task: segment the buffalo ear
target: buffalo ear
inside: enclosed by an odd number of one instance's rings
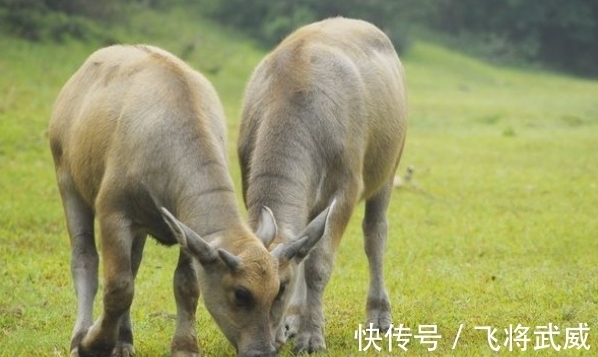
[[[328,225],[328,220],[330,213],[337,202],[333,200],[332,204],[323,211],[309,223],[307,227],[294,239],[277,253],[280,261],[295,259],[298,263],[306,257],[316,244],[323,236]],[[280,248],[276,247],[275,251]]]
[[[273,214],[269,207],[263,206],[261,209],[260,219],[258,225],[258,227],[255,234],[263,243],[265,247],[269,247],[272,242],[276,237],[278,228]]]
[[[195,232],[177,219],[165,208],[161,206],[160,210],[164,220],[181,246],[185,249],[190,252],[192,256],[196,257],[203,266],[214,263],[218,258],[218,252],[212,247]]]

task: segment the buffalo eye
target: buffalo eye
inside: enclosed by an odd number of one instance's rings
[[[235,304],[240,307],[246,307],[252,304],[253,300],[253,297],[251,293],[246,289],[241,287],[237,287],[236,289],[235,287],[234,294]]]

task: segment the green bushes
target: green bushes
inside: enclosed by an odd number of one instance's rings
[[[591,76],[598,76],[598,2],[589,0],[571,0],[567,1],[551,0],[443,0],[438,2],[439,11],[430,23],[438,29],[444,31],[458,39],[462,48],[471,47],[472,42],[478,44],[477,48],[483,47],[485,42],[488,57],[492,56],[505,57],[509,59],[515,58],[540,63],[550,68]]]
[[[188,11],[197,12],[249,34],[269,48],[301,25],[332,16],[356,17],[372,22],[386,32],[400,53],[404,53],[409,49],[411,33],[414,26],[432,29],[432,36],[457,49],[500,63],[516,64],[533,62],[549,68],[590,76],[598,76],[598,0],[486,0],[287,0],[102,0],[0,0],[0,29],[30,40],[39,41],[46,39],[61,41],[69,37],[83,40],[107,37],[101,42],[111,42],[105,24],[126,21],[134,8],[145,7],[167,10],[173,7],[181,7]]]
[[[4,31],[25,39],[33,41],[41,41],[48,40],[60,42],[70,37],[81,40],[88,40],[92,38],[101,38],[106,35],[98,23],[109,23],[121,20],[126,17],[124,3],[117,0],[94,1],[90,0],[0,0],[0,25]]]
[[[198,0],[205,13],[219,21],[247,31],[267,45],[276,43],[287,34],[301,25],[314,20],[339,15],[362,18],[376,24],[388,34],[400,53],[409,49],[411,29],[413,25],[432,28],[436,37],[442,34],[447,43],[473,54],[502,63],[533,62],[549,68],[598,77],[598,1],[582,0],[570,0],[565,2],[558,0],[368,0],[298,0],[290,1],[268,0]]]
[[[409,43],[408,39],[409,21],[408,17],[409,11],[405,11],[415,0],[392,1],[388,0],[375,0],[366,2],[358,0],[331,0],[327,1],[311,0],[282,1],[270,0],[256,0],[252,1],[238,0],[199,0],[200,6],[203,12],[218,21],[246,31],[268,46],[274,45],[295,29],[307,23],[333,16],[343,16],[360,18],[370,21],[384,30],[390,37],[399,52],[407,50]]]

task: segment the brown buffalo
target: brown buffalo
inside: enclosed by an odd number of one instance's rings
[[[258,227],[261,207],[271,207],[279,230],[274,246],[281,242],[288,244],[280,255],[284,258],[293,245],[307,243],[299,254],[288,254],[293,258],[281,259],[279,270],[281,285],[287,287],[272,307],[272,321],[278,333],[278,342],[284,341],[286,336],[295,336],[295,352],[310,352],[325,349],[322,295],[331,274],[336,249],[356,205],[361,200],[365,200],[365,216],[363,223],[365,250],[369,263],[370,283],[366,306],[368,323],[385,331],[391,324],[391,309],[383,278],[383,257],[387,235],[386,213],[393,185],[393,179],[404,145],[407,126],[407,109],[404,70],[392,44],[382,31],[367,22],[342,18],[333,18],[302,27],[283,40],[256,68],[246,88],[238,146],[243,182],[243,191],[251,226]],[[322,240],[317,245],[318,237],[304,240],[302,230],[319,212],[332,205]],[[310,247],[316,245],[307,258]]]
[[[269,312],[279,293],[278,260],[266,248],[277,233],[269,208],[261,207],[255,235],[241,219],[227,166],[225,122],[221,103],[211,84],[200,74],[171,54],[154,46],[135,46],[111,46],[95,52],[69,80],[58,96],[50,123],[49,134],[59,188],[62,198],[72,247],[71,268],[78,301],[78,312],[71,342],[71,356],[130,356],[134,351],[129,309],[133,300],[135,276],[139,267],[147,234],[166,245],[181,244],[181,250],[174,276],[174,292],[177,308],[176,330],[171,344],[171,356],[199,356],[200,352],[195,326],[195,316],[199,295],[203,291],[205,306],[240,356],[275,356]],[[94,324],[92,315],[93,303],[98,287],[98,257],[94,234],[94,217],[99,224],[101,255],[104,264],[103,312]]]

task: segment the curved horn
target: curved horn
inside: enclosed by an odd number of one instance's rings
[[[261,209],[260,219],[258,225],[258,227],[255,234],[263,243],[265,247],[269,246],[277,235],[277,225],[273,214],[269,207],[263,206]]]
[[[295,240],[285,247],[278,252],[278,258],[281,263],[285,261],[291,260],[291,259],[296,257],[302,260],[310,252],[310,248],[308,244],[309,237],[305,236]],[[271,253],[274,254],[274,251]]]
[[[308,225],[297,237],[302,237],[307,236],[311,238],[311,240],[315,240],[314,244],[319,240],[324,233],[326,226],[327,226],[329,214],[332,210],[336,204],[336,199],[315,218],[311,221]]]
[[[241,259],[235,255],[223,249],[219,249],[217,250],[218,254],[222,260],[232,271],[236,271],[237,270],[241,267],[242,263]]]
[[[160,210],[164,220],[181,246],[191,252],[193,256],[197,258],[202,265],[209,264],[215,262],[217,258],[217,254],[215,250],[195,232],[177,219],[165,208],[161,206]]]
[[[289,260],[295,258],[300,261],[306,257],[315,245],[323,236],[327,226],[328,226],[328,219],[332,210],[336,203],[335,199],[329,207],[328,207],[309,223],[307,227],[287,246],[286,246],[281,254],[279,259],[287,259]]]
[[[271,253],[275,258],[280,260],[285,249],[284,244],[280,243],[282,244],[277,245],[271,252]]]

